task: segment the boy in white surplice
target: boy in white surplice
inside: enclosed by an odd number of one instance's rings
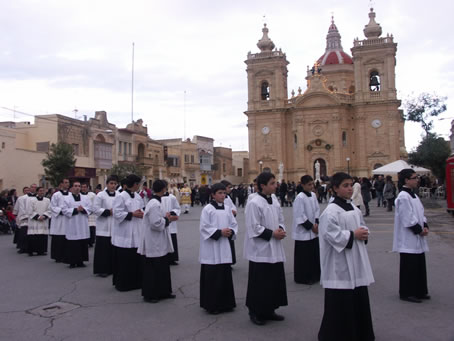
[[[321,274],[321,283],[325,290],[325,301],[323,318],[318,336],[318,340],[357,341],[367,341],[375,339],[373,330],[367,286],[374,281],[366,247],[369,231],[365,224],[360,210],[350,200],[353,193],[353,180],[347,173],[340,172],[333,175],[331,182],[336,195],[332,203],[330,203],[320,217],[319,233]]]
[[[238,231],[238,225],[229,206],[224,205],[224,201],[226,197],[226,187],[221,183],[217,183],[212,186],[212,199],[210,204],[206,205],[202,211],[200,221],[200,247],[199,260],[201,264],[200,285],[200,306],[205,309],[211,314],[217,314],[223,312],[229,311],[236,307],[233,284],[231,267],[232,261],[232,254],[229,243],[231,239]]]

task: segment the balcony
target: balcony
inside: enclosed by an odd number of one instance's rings
[[[146,157],[142,157],[138,156],[136,159],[136,162],[140,165],[148,167],[154,166],[155,164],[155,159],[153,158]]]

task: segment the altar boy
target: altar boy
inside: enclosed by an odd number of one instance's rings
[[[353,193],[353,185],[352,178],[346,173],[340,172],[333,175],[332,180],[332,185],[336,194],[334,200],[328,206],[320,217],[319,234],[320,244],[321,283],[325,290],[324,314],[318,337],[320,341],[328,340],[347,341],[367,341],[375,339],[373,330],[367,286],[374,281],[366,247],[369,231],[365,225],[360,210],[352,204],[350,200]]]
[[[320,280],[320,259],[318,229],[320,210],[318,201],[314,192],[314,182],[312,176],[306,175],[301,177],[302,190],[295,199],[293,206],[293,215],[292,236],[295,241],[294,258],[294,279],[296,283],[309,284],[314,284]]]
[[[231,267],[232,261],[232,254],[229,242],[238,230],[238,225],[229,206],[223,204],[226,197],[226,186],[221,183],[217,183],[212,186],[212,199],[209,205],[206,205],[202,211],[200,221],[200,247],[199,260],[201,264],[200,285],[200,306],[205,309],[211,314],[218,314],[222,312],[230,311],[236,307],[233,284]]]

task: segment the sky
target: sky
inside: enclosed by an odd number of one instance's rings
[[[59,114],[80,118],[94,116],[95,111],[105,110],[111,123],[124,128],[131,120],[132,46],[134,42],[134,120],[141,118],[147,126],[149,136],[154,139],[191,137],[197,135],[214,137],[216,146],[230,147],[236,150],[248,150],[247,119],[243,112],[247,109],[247,82],[245,61],[249,52],[258,53],[257,41],[261,38],[263,23],[267,23],[270,37],[278,48],[282,48],[289,60],[288,89],[306,88],[306,66],[311,65],[324,53],[328,29],[332,14],[341,35],[344,51],[350,54],[354,38],[364,39],[363,28],[368,22],[369,0],[334,1],[218,0],[131,0],[127,1],[109,0],[0,0],[0,121],[33,121],[33,115]],[[425,91],[447,97],[448,110],[435,122],[435,131],[447,139],[454,114],[450,113],[454,100],[454,40],[448,27],[454,7],[454,3],[440,0],[427,1],[419,0],[377,0],[372,2],[384,35],[391,32],[398,44],[396,69],[398,97],[403,100]],[[417,123],[406,123],[405,129],[407,150],[411,151],[420,141],[423,132]]]

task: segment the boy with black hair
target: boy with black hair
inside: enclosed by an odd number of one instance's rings
[[[165,182],[167,190],[165,194],[161,198],[161,204],[164,212],[169,212],[173,216],[179,217],[181,210],[178,200],[174,194],[169,192],[168,184],[165,180],[161,180]],[[179,258],[178,249],[178,244],[177,235],[178,229],[177,220],[170,222],[168,229],[169,229],[171,236],[173,248],[173,252],[169,253],[169,265],[178,265]]]
[[[314,182],[312,176],[306,175],[301,177],[302,192],[297,195],[293,205],[293,215],[292,236],[295,241],[294,258],[294,279],[296,283],[309,284],[314,284],[320,280],[320,256],[319,247],[318,228],[320,212],[319,204],[314,192]]]
[[[113,284],[118,291],[126,291],[138,289],[142,286],[142,271],[141,258],[137,251],[139,240],[140,228],[143,216],[143,199],[136,193],[142,178],[130,173],[125,180],[125,190],[115,196],[112,209],[114,220],[111,233],[112,235],[111,240],[114,252],[113,271]]]
[[[329,204],[320,217],[319,233],[321,274],[321,283],[325,290],[324,314],[318,336],[318,340],[359,341],[367,341],[375,339],[372,322],[367,286],[374,281],[366,247],[369,233],[368,229],[365,225],[361,212],[350,200],[353,193],[353,185],[352,178],[346,173],[340,172],[333,175],[332,180],[332,185],[336,194],[333,202]]]
[[[211,314],[217,314],[223,312],[230,311],[236,307],[231,269],[232,257],[229,241],[238,231],[238,225],[229,207],[224,204],[226,193],[226,187],[221,183],[217,183],[212,186],[212,199],[210,204],[206,205],[202,211],[200,221],[200,247],[199,260],[201,264],[200,283],[200,306],[205,309]]]
[[[109,176],[106,181],[106,188],[104,191],[100,191],[95,197],[93,211],[96,217],[96,240],[94,253],[93,272],[101,277],[106,277],[113,273],[113,250],[111,242],[111,236],[112,226],[114,222],[113,213],[112,209],[114,200],[117,194],[115,190],[117,185],[118,181],[116,176]]]
[[[224,205],[227,209],[231,211],[234,217],[236,217],[237,213],[237,209],[230,196],[230,195],[232,191],[232,184],[228,181],[223,179],[220,183],[225,186],[225,196]],[[232,256],[232,265],[236,264],[236,256],[235,245],[234,240],[236,239],[236,235],[233,235],[232,238],[229,238],[229,242],[231,250]]]
[[[153,184],[153,192],[152,199],[148,202],[141,227],[139,246],[137,252],[143,256],[143,271],[142,296],[146,302],[156,303],[161,299],[176,298],[172,291],[170,267],[168,254],[173,252],[173,248],[169,229],[168,228],[170,223],[177,220],[178,216],[171,215],[170,212],[165,212],[164,208],[161,204],[161,197],[167,192],[167,185],[165,181],[161,180],[156,180]]]
[[[287,305],[287,294],[284,268],[285,254],[281,240],[286,237],[284,219],[279,201],[274,194],[276,190],[276,183],[275,176],[269,172],[262,172],[257,178],[258,194],[247,204],[246,213],[246,233],[244,243],[244,257],[249,260],[249,270],[246,302],[251,320],[255,325],[264,325],[267,320],[282,321],[284,317],[275,313],[276,308]]]
[[[45,255],[47,252],[48,246],[49,220],[51,216],[50,207],[50,200],[44,196],[44,187],[37,187],[37,196],[31,200],[31,213],[27,232],[28,242],[28,253],[31,257],[35,251],[39,255]]]
[[[429,230],[426,217],[424,215],[424,208],[419,198],[413,191],[418,188],[419,178],[413,169],[404,169],[399,174],[399,185],[400,192],[395,202],[395,214],[393,248],[393,252],[399,252],[400,256],[399,285],[399,291],[400,299],[406,301],[416,303],[420,303],[425,299],[431,299],[428,294],[425,252],[429,251],[427,243],[427,237]]]
[[[90,236],[90,232],[88,224],[88,216],[92,210],[91,200],[86,196],[80,194],[81,186],[80,181],[76,181],[72,184],[71,193],[65,199],[62,211],[66,219],[63,224],[66,224],[65,234],[66,238],[66,250],[65,259],[69,265],[70,268],[81,267],[85,267],[84,261],[89,261],[88,243]]]
[[[70,182],[68,178],[63,178],[59,184],[59,191],[55,192],[51,197],[50,208],[52,214],[50,224],[51,246],[51,251],[50,258],[55,260],[57,263],[64,262],[65,258],[66,240],[65,236],[66,232],[65,218],[62,211],[64,206],[64,203],[69,194],[69,190]]]

